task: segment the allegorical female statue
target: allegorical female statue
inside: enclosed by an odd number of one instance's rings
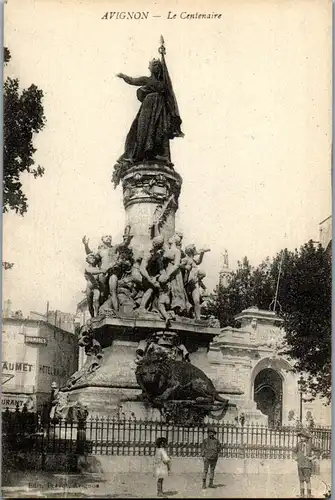
[[[177,103],[172,86],[164,56],[165,52],[164,41],[161,37],[161,45],[158,52],[161,54],[161,59],[153,59],[149,64],[150,76],[146,76],[135,78],[130,77],[122,73],[116,75],[130,85],[138,86],[137,97],[141,104],[140,108],[134,120],[126,139],[124,154],[119,158],[118,163],[122,169],[132,165],[134,163],[149,160],[157,160],[170,165],[171,163],[169,141],[176,137],[182,137],[181,125],[182,121],[180,117]]]

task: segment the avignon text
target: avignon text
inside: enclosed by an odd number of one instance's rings
[[[103,20],[146,20],[151,17],[155,18],[178,19],[192,20],[195,19],[221,19],[223,14],[213,12],[209,13],[189,12],[184,11],[184,12],[175,13],[171,11],[164,15],[154,15],[147,11],[116,11],[114,12],[107,12],[100,18]]]

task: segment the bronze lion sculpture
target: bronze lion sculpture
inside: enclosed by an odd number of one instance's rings
[[[222,398],[216,390],[213,383],[202,370],[191,364],[183,361],[171,360],[165,353],[159,352],[154,352],[146,354],[136,368],[136,379],[144,394],[150,401],[161,402],[175,400],[190,400],[203,403],[213,403],[216,401],[223,403],[228,407],[228,400]]]

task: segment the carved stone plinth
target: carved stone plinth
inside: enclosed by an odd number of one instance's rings
[[[133,315],[113,317],[114,316],[102,315],[91,319],[91,323],[97,339],[100,343],[102,347],[109,346],[115,336],[127,337],[137,335],[137,338],[144,338],[151,332],[157,330],[165,330],[166,324],[164,320],[156,313],[146,313],[142,311],[138,314],[135,310]],[[189,334],[191,343],[194,342],[196,346],[205,345],[220,333],[220,328],[210,326],[210,320],[197,320],[184,317],[178,317],[172,321],[169,330],[177,332],[183,338]]]
[[[149,405],[141,400],[142,391],[138,385],[135,374],[136,366],[136,352],[140,343],[155,331],[164,330],[165,324],[159,319],[101,317],[92,321],[93,338],[98,341],[102,348],[99,366],[85,372],[85,364],[78,376],[74,375],[69,382],[68,387],[61,388],[66,400],[66,405],[71,406],[79,402],[88,408],[90,415],[117,415],[124,412],[128,418],[133,413],[138,418],[156,418],[159,413]],[[203,323],[185,319],[172,323],[171,331],[178,332],[181,341],[186,347],[190,355],[191,362],[206,372],[211,370],[207,357],[207,346],[220,329],[208,327],[205,321]],[[230,400],[232,395],[241,393],[236,387],[232,386],[227,382],[220,384],[219,393]],[[86,363],[89,369],[90,365],[89,357]]]
[[[178,201],[182,183],[182,177],[172,168],[163,163],[153,162],[147,162],[138,164],[128,169],[122,179],[123,193],[123,198],[126,215],[126,223],[131,226],[134,237],[132,243],[133,248],[137,251],[142,251],[149,248],[152,236],[160,232],[166,240],[174,234],[175,226],[175,213],[178,208]]]

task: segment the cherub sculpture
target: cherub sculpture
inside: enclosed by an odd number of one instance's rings
[[[98,248],[98,252],[92,252],[89,246],[89,239],[85,236],[81,239],[84,245],[85,251],[87,255],[94,253],[100,260],[99,266],[100,270],[101,276],[99,276],[99,282],[101,285],[101,289],[102,294],[101,296],[100,305],[107,300],[110,290],[109,281],[110,275],[110,271],[113,267],[116,261],[116,257],[115,250],[112,244],[112,236],[106,235],[101,237],[101,242]],[[117,306],[117,301],[115,300],[115,296],[113,296],[113,306]]]
[[[114,246],[112,246],[112,237],[108,235],[101,238],[101,243],[96,254],[100,259],[100,271],[99,282],[101,285],[102,300],[100,306],[105,303],[105,307],[111,306],[116,313],[119,309],[119,302],[117,293],[118,285],[118,281],[122,278],[124,274],[130,271],[134,262],[132,249],[129,247],[133,236],[130,232],[130,226],[127,226],[124,234],[122,243]],[[91,252],[88,243],[89,241],[85,235],[82,241],[86,252]]]
[[[145,291],[141,301],[140,310],[149,310],[154,300],[156,300],[157,308],[168,324],[170,320],[170,317],[166,309],[169,302],[168,288],[162,274],[166,265],[164,242],[163,236],[159,235],[152,239],[152,247],[148,253],[143,257],[140,268],[143,279],[143,284],[145,288]]]
[[[88,254],[86,258],[87,265],[86,266],[84,275],[87,283],[86,286],[86,296],[88,307],[89,312],[92,318],[95,316],[94,305],[94,290],[98,290],[99,294],[99,298],[98,302],[100,307],[106,299],[106,289],[105,276],[100,267],[101,261],[101,257],[99,254],[91,252],[93,253]]]
[[[201,297],[200,288],[203,276],[199,280],[199,271],[198,266],[202,263],[205,252],[211,251],[208,248],[202,249],[198,252],[194,244],[190,244],[185,247],[185,256],[181,262],[181,267],[183,268],[184,284],[188,299],[193,306],[194,317],[199,320],[201,319]]]
[[[169,283],[170,297],[171,300],[170,309],[180,316],[186,315],[189,311],[190,307],[184,285],[181,266],[182,254],[181,246],[183,235],[180,233],[176,233],[169,239],[168,243],[169,247],[165,252],[165,256],[167,261],[167,265],[164,279]]]

